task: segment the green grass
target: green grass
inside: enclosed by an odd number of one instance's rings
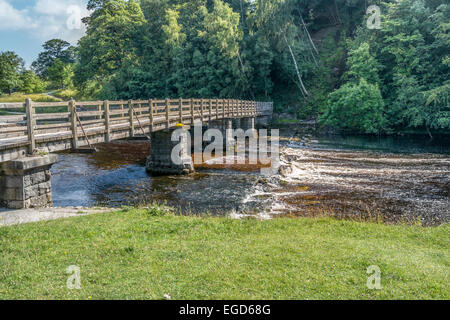
[[[53,91],[52,94],[53,95],[65,101],[68,101],[72,99],[72,98],[76,99],[78,97],[78,93],[77,90],[71,89],[58,89],[60,90]]]
[[[153,208],[148,210],[127,209],[117,212],[0,228],[0,299],[162,299],[166,293],[174,299],[430,299],[449,299],[448,281],[449,269],[449,226],[426,228],[418,226],[388,225],[362,222],[342,221],[326,218],[275,219],[270,221],[260,221],[252,219],[238,220],[223,218],[163,215],[159,209]],[[371,265],[378,265],[381,270],[381,290],[369,290],[366,286],[367,277],[366,268]],[[66,268],[77,264],[81,271],[81,290],[68,290]]]
[[[2,95],[0,95],[0,103],[24,102],[27,98],[29,98],[36,102],[57,102],[61,101],[60,99],[51,97],[44,94],[45,93],[35,94],[26,94],[18,92],[19,93],[14,93],[11,95],[6,94]]]

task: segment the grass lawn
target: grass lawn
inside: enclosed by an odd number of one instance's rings
[[[21,93],[17,92],[19,93],[12,93],[11,95],[5,94],[4,95],[0,95],[0,103],[8,103],[21,102],[25,102],[26,99],[29,98],[36,102],[57,102],[61,101],[61,99],[55,98],[48,96],[43,93],[37,94],[27,94]]]
[[[341,221],[328,218],[283,218],[266,221],[249,219],[235,220],[228,218],[164,216],[159,209],[125,209],[117,212],[0,228],[0,299],[162,299],[166,293],[174,299],[442,299],[449,299],[449,226],[423,228],[419,226],[387,225],[363,222]],[[81,290],[69,290],[66,286],[68,275],[65,270],[71,265],[77,265],[81,271]],[[366,285],[368,275],[366,270],[372,264],[381,268],[381,290],[369,290]]]

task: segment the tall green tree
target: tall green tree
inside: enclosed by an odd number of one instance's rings
[[[379,65],[375,58],[370,54],[368,43],[362,43],[361,45],[350,51],[347,61],[348,71],[344,78],[349,78],[349,82],[344,84],[340,88],[329,94],[327,103],[327,107],[324,112],[320,117],[320,122],[335,128],[343,129],[354,132],[369,134],[378,134],[386,129],[384,114],[384,102],[379,87],[379,77],[378,75]]]
[[[0,92],[7,92],[10,96],[14,89],[20,86],[21,82],[20,75],[24,65],[24,60],[15,53],[11,51],[0,52]]]
[[[128,1],[122,0],[112,0],[103,2],[96,3],[95,10],[85,21],[87,25],[86,35],[79,40],[79,63],[76,69],[76,80],[79,85],[85,84],[95,80],[101,87],[111,80],[114,75],[124,67],[129,65],[136,61],[136,50],[134,44],[134,40],[138,32],[138,28],[144,24],[145,19],[139,4],[133,0]]]
[[[64,89],[73,87],[73,78],[74,76],[73,65],[65,63],[58,59],[56,59],[53,63],[48,69],[48,77],[51,82],[53,87],[61,89]]]
[[[75,47],[71,46],[69,42],[59,39],[53,39],[44,43],[43,47],[44,51],[40,53],[37,60],[32,63],[32,67],[35,72],[40,76],[44,78],[48,76],[47,72],[49,67],[53,65],[54,61],[57,59],[66,64],[70,64],[75,62],[76,58],[76,51]]]
[[[37,76],[33,70],[24,70],[20,75],[20,85],[18,88],[18,90],[27,94],[36,93],[42,93],[46,89],[47,83],[42,79],[38,76]]]

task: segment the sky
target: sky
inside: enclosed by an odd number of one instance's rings
[[[85,32],[84,26],[81,22],[81,18],[89,15],[86,6],[88,0],[0,0],[0,52],[5,51],[14,51],[25,60],[26,65],[28,68],[42,50],[42,46],[45,41],[56,38],[65,40],[75,45],[79,39]]]

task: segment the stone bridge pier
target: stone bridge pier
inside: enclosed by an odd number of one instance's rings
[[[228,148],[234,148],[235,144],[235,140],[232,134],[233,124],[233,120],[231,119],[222,119],[224,120],[220,120],[210,121],[208,124],[208,129],[216,129],[220,130],[222,134],[224,139],[223,142],[223,146],[225,152]]]
[[[146,162],[146,171],[154,175],[177,175],[188,174],[194,172],[194,168],[192,159],[189,150],[191,142],[188,139],[188,127],[179,127],[179,128],[167,129],[151,133],[150,148],[151,153]],[[172,141],[172,133],[178,129],[179,129],[180,134],[177,141]]]
[[[57,155],[53,154],[48,155],[24,157],[16,160],[0,163],[0,207],[4,207],[14,209],[52,207],[51,177],[50,168],[58,159]]]
[[[247,130],[251,130],[253,135],[253,137],[257,137],[257,131],[255,128],[255,118],[253,117],[248,117],[246,118],[242,118],[241,121],[241,129],[242,129],[246,132]]]

